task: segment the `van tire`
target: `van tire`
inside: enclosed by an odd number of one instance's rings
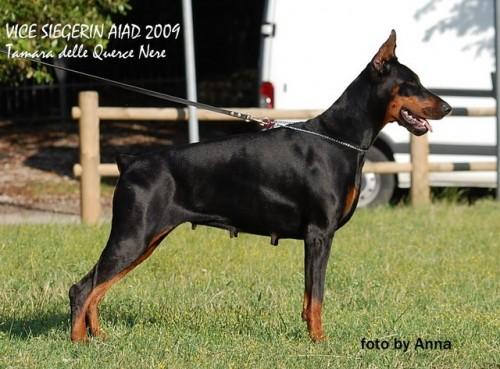
[[[387,174],[365,173],[362,177],[362,181],[359,200],[358,201],[358,207],[370,207],[389,204],[393,196],[396,186],[396,176],[393,174]],[[378,147],[372,146],[366,155],[366,162],[377,162],[392,161]]]

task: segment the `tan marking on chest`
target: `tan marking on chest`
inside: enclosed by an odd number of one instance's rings
[[[345,217],[352,209],[353,204],[358,194],[358,190],[356,186],[352,186],[347,194],[343,210],[343,217]]]

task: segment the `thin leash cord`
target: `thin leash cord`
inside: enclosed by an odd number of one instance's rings
[[[34,63],[43,65],[68,72],[78,74],[86,77],[104,82],[121,88],[130,91],[157,98],[163,100],[169,101],[210,111],[244,120],[246,122],[255,122],[264,128],[271,129],[276,127],[280,127],[316,136],[331,142],[344,146],[362,153],[366,153],[367,149],[362,148],[326,135],[292,126],[293,122],[256,118],[249,114],[229,110],[194,101],[189,100],[175,96],[151,90],[103,77],[64,67],[26,56],[20,58],[28,60]],[[10,54],[4,49],[0,48],[0,52],[6,55]]]
[[[185,99],[171,95],[151,90],[121,82],[107,78],[91,74],[65,67],[53,64],[34,58],[23,56],[22,58],[35,63],[77,74],[111,84],[126,90],[135,92],[149,96],[185,105],[190,105],[205,110],[211,111],[241,119],[242,119],[248,122],[254,121],[258,123],[262,123],[262,121],[251,116],[251,115],[216,107],[206,104]],[[8,55],[7,51],[3,49],[0,49],[1,53]]]

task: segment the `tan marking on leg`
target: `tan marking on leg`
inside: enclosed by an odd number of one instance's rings
[[[104,333],[100,329],[98,314],[98,306],[107,291],[112,285],[108,285],[107,288],[102,289],[99,294],[97,294],[90,302],[86,314],[87,323],[90,330],[91,335],[96,337],[101,335]]]
[[[87,333],[86,329],[85,320],[90,305],[95,301],[104,295],[104,294],[111,286],[113,284],[122,278],[129,270],[129,267],[123,271],[110,280],[99,285],[94,288],[90,293],[84,303],[80,313],[77,317],[76,321],[73,325],[71,335],[71,340],[75,342],[78,341],[83,341],[87,339]],[[99,325],[97,315],[91,316],[91,320],[95,318],[94,322],[89,321],[89,324],[94,325],[94,328]]]
[[[308,313],[308,319],[307,321],[309,334],[312,340],[316,342],[326,339],[326,337],[323,330],[321,318],[322,309],[322,305],[320,301],[319,301],[314,298],[311,298],[310,305]]]
[[[153,238],[145,252],[128,267],[116,275],[110,280],[100,284],[91,291],[86,300],[81,311],[72,327],[71,336],[71,340],[75,342],[79,341],[83,341],[87,339],[85,319],[87,317],[89,322],[91,333],[96,336],[101,334],[99,323],[97,307],[99,303],[111,286],[123,278],[124,276],[150,256],[158,245],[175,227],[169,227],[169,228]]]
[[[79,342],[87,340],[87,332],[85,320],[85,310],[82,309],[80,313],[78,314],[73,322],[71,330],[71,341],[75,342]]]
[[[99,321],[98,316],[98,305],[100,301],[99,297],[96,297],[89,305],[86,314],[87,323],[90,330],[91,335],[94,336],[98,336],[101,334]]]

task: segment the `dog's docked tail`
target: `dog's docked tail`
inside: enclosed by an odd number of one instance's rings
[[[123,174],[136,157],[134,155],[126,154],[118,154],[115,158],[120,174]]]

